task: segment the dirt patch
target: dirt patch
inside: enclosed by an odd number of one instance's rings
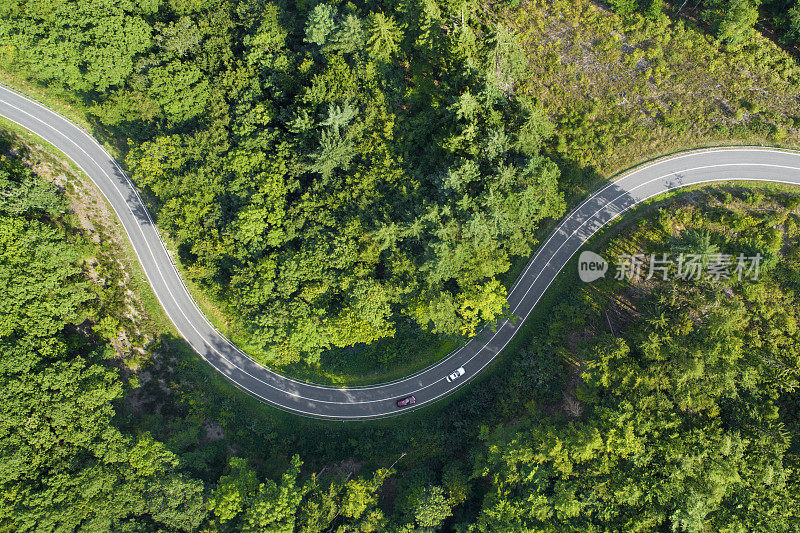
[[[117,292],[122,301],[120,306],[113,313],[119,324],[113,324],[109,319],[104,325],[113,329],[104,333],[117,353],[118,365],[125,375],[137,369],[148,356],[148,347],[155,337],[153,332],[141,329],[146,317],[143,305],[134,292],[126,288],[132,278],[122,252],[126,243],[122,228],[113,212],[98,189],[87,177],[74,171],[66,161],[57,158],[40,145],[26,142],[20,137],[15,142],[25,147],[15,152],[33,172],[54,184],[64,193],[69,205],[69,223],[80,233],[97,246],[98,256],[85,258],[82,266],[88,279],[102,287],[113,285],[110,289]]]
[[[348,478],[359,473],[365,462],[363,461],[357,461],[351,457],[340,462],[327,465],[323,468],[325,474],[329,474],[335,476],[344,477]]]
[[[391,515],[394,511],[395,502],[397,497],[399,480],[393,476],[385,480],[380,490],[379,499],[382,508],[386,510],[387,514]]]
[[[207,420],[203,425],[203,429],[205,430],[206,438],[206,442],[213,442],[221,440],[226,436],[223,429],[222,424],[216,421]]]
[[[565,347],[573,354],[577,352],[581,344],[595,337],[597,332],[592,328],[587,327],[582,331],[571,331],[566,334]]]

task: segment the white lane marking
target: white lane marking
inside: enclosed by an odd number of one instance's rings
[[[550,239],[554,237],[579,209],[610,187],[617,185],[630,178],[642,172],[653,168],[658,165],[689,157],[696,157],[711,153],[749,152],[800,155],[797,151],[765,148],[741,147],[722,147],[714,149],[705,149],[695,150],[688,153],[676,154],[659,159],[628,170],[596,191],[590,196],[586,198],[566,215],[562,219],[543,244],[537,247],[538,251],[530,261],[523,272],[516,280],[509,291],[509,295],[515,290],[516,286],[520,283],[528,269],[532,266],[539,254]]]
[[[690,183],[682,184],[676,187],[656,192],[646,197],[626,208],[616,214],[604,224],[595,230],[569,257],[564,264],[564,266],[587,241],[598,231],[609,224],[625,212],[639,204],[659,195],[688,186],[697,185],[705,183],[736,181],[754,181],[772,183],[782,183],[796,186],[800,186],[800,181],[783,180],[760,178],[715,178],[695,181]],[[541,292],[527,312],[518,322],[520,324],[524,323],[541,298],[546,292],[552,282],[561,272],[560,268],[554,275],[552,279],[545,289]],[[464,382],[466,383],[477,375],[489,364],[494,360],[494,356],[488,360],[476,371],[468,376]],[[439,398],[450,394],[452,390],[425,401],[424,403],[430,403],[435,401]],[[503,345],[498,352],[499,354],[516,335],[512,335]],[[505,321],[504,325],[509,322]]]
[[[115,190],[129,209],[143,238],[154,261],[153,262],[162,279],[169,294],[181,313],[192,328],[208,347],[219,355],[222,359],[226,361],[234,368],[240,371],[244,374],[265,385],[286,395],[302,399],[306,399],[312,402],[342,405],[356,405],[366,403],[373,403],[386,401],[393,398],[363,401],[335,402],[310,399],[278,388],[273,385],[262,380],[239,367],[231,361],[206,340],[203,334],[195,328],[193,323],[183,312],[169,286],[169,284],[159,266],[149,242],[125,197],[120,190],[115,182],[95,159],[69,137],[40,119],[13,105],[6,103],[10,106],[38,121],[51,129],[73,144],[89,158],[112,183]],[[620,180],[609,183],[577,206],[559,225],[545,242],[539,249],[536,254],[512,288],[512,292],[521,281],[530,268],[536,263],[536,259],[541,252],[545,249],[547,244],[579,209],[583,208],[587,203],[609,187],[615,185],[619,185]],[[303,411],[294,407],[281,406],[272,400],[270,400],[234,381],[233,379],[226,375],[235,384],[240,388],[274,405],[281,407],[285,407],[291,411],[317,416],[321,416],[331,418],[363,418],[373,416],[382,416],[382,414],[366,415],[322,415],[318,413]],[[397,383],[411,379],[415,376],[400,379],[399,381],[362,388],[348,389],[337,389],[330,387],[322,387],[303,382],[299,382],[285,376],[283,376],[267,368],[261,367],[266,371],[278,377],[298,384],[303,386],[317,388],[321,390],[338,390],[343,392],[365,390],[374,390],[390,384]],[[557,253],[586,223],[594,218],[597,214],[614,203],[621,197],[642,186],[676,174],[675,171],[663,176],[648,181],[634,187],[619,196],[599,209],[585,221],[564,241],[554,253]],[[685,168],[676,172],[690,172],[698,169],[720,167],[749,166],[762,166],[784,168],[799,170],[798,168],[778,165],[762,164],[742,163],[728,164],[712,165],[685,170]],[[593,231],[581,245],[585,243],[597,231],[612,221],[625,211],[630,208],[650,198],[671,190],[667,188],[640,200],[616,214],[604,224]],[[113,158],[84,130],[67,119],[64,120],[73,125],[78,131],[89,139],[91,143],[102,150],[114,164],[127,181],[127,178],[122,170]],[[655,165],[683,157],[697,156],[698,152],[687,154],[656,162],[640,169],[636,169],[629,174],[625,176],[625,179]],[[174,273],[187,293],[203,320],[212,330],[216,330],[198,308],[183,284],[179,274],[172,264]],[[501,351],[515,335],[512,335],[503,345],[477,372],[473,373],[465,380],[461,383],[465,383],[470,379],[476,375],[489,363],[494,359],[495,355]],[[480,354],[488,345],[501,331],[499,329],[467,362],[471,361]],[[694,182],[685,184],[686,185],[692,185],[705,182],[720,181],[748,180],[743,178],[713,179]],[[254,362],[250,357],[245,354],[223,336],[219,335],[223,340],[227,341],[228,346],[232,348],[248,359]],[[43,106],[34,101],[32,101],[23,95],[19,96],[25,99],[36,105],[46,112],[59,116],[58,114]],[[741,149],[725,150],[726,151],[748,151],[765,152],[788,153],[775,150]],[[451,356],[433,365],[430,368],[445,364],[451,357],[455,357],[458,353],[466,347],[466,345],[460,348]],[[447,395],[458,387],[457,386],[431,399],[421,402],[420,406],[425,403],[430,403],[444,395]],[[522,297],[523,301],[527,295],[543,272],[544,267],[531,284],[526,292]],[[441,381],[443,377],[431,383],[407,394],[413,394],[425,389]],[[525,321],[536,304],[541,297],[540,295],[522,319],[521,323]],[[779,180],[751,179],[749,181],[769,181],[796,184],[795,182]],[[145,211],[151,224],[155,232],[155,226],[149,213],[139,197],[141,204]],[[169,313],[159,297],[159,301],[172,322],[180,330],[174,320]],[[91,175],[84,169],[73,159],[67,155],[73,162],[91,178]],[[209,364],[225,375],[216,365],[206,359]],[[559,268],[559,272],[574,254],[574,251],[564,264]],[[205,358],[190,341],[190,345],[205,359]],[[138,192],[131,184],[132,192],[138,196]],[[171,260],[164,247],[164,251],[171,264]],[[134,248],[141,263],[143,264],[136,248]],[[8,119],[16,123],[25,128],[25,126],[11,119]],[[515,307],[515,312],[523,302],[521,300],[519,305]],[[400,414],[393,411],[385,414]],[[416,375],[423,373],[428,369],[424,369]],[[131,235],[125,227],[130,239]],[[682,184],[676,188],[685,186]],[[112,209],[116,210],[112,203]],[[548,260],[547,265],[551,262]]]
[[[563,246],[579,231],[589,222],[593,220],[598,213],[600,213],[624,196],[629,195],[635,190],[639,188],[675,175],[675,172],[646,181],[640,184],[627,190],[597,210],[585,220],[571,233],[553,253],[551,257],[558,253]],[[746,166],[777,168],[800,171],[800,167],[794,167],[782,165],[747,163],[737,163],[735,164],[722,164],[708,165],[681,170],[680,172],[693,172],[699,170],[714,168]],[[520,302],[512,313],[518,308],[541,274],[541,271],[532,282],[528,289],[521,297]],[[668,187],[662,190],[659,194],[681,187]],[[636,205],[642,201],[635,201],[633,205]],[[606,226],[604,224],[599,227]],[[546,263],[549,264],[550,260]]]
[[[317,403],[337,405],[356,405],[392,401],[403,394],[397,394],[384,398],[372,400],[340,401],[331,401],[311,398],[280,388],[257,377],[245,370],[229,359],[213,345],[206,338],[195,326],[192,320],[186,315],[171,289],[169,283],[160,267],[155,255],[145,234],[123,192],[96,159],[69,137],[54,127],[28,112],[8,102],[3,102],[8,106],[15,109],[19,112],[32,118],[62,137],[81,151],[99,170],[107,178],[130,212],[153,260],[152,263],[160,276],[166,290],[171,298],[173,303],[190,327],[202,340],[207,347],[216,353],[233,368],[268,387],[285,395],[295,398]],[[181,331],[180,327],[160,298],[139,254],[129,231],[125,228],[138,259],[163,309],[176,328],[199,355],[209,364],[239,387],[273,405],[278,405],[297,412],[317,416],[326,416],[332,418],[360,418],[373,415],[321,415],[312,411],[304,411],[296,407],[279,404],[273,399],[269,399],[237,382],[211,361],[207,359]],[[289,381],[304,386],[326,391],[335,390],[347,394],[351,391],[372,390],[363,388],[353,389],[326,387],[320,387],[315,385],[296,381],[281,375],[268,368],[258,365],[258,367],[282,380]],[[117,165],[115,160],[86,133],[75,127],[88,138],[90,142],[103,150],[125,179],[129,180],[122,169]],[[253,361],[229,340],[220,335],[221,340],[230,348]],[[137,195],[143,210],[147,215],[153,231],[157,231],[155,224],[142,200]],[[93,181],[91,174],[69,155],[61,151]],[[206,324],[212,331],[216,331],[201,311],[197,308],[195,303],[195,308]],[[188,295],[188,291],[180,279],[180,275],[170,261],[174,273]],[[33,101],[32,102],[46,112],[58,116],[57,114]],[[413,394],[444,379],[441,378],[420,389],[407,394]],[[120,220],[120,216],[109,197],[109,202]],[[12,119],[6,118],[26,129],[32,130]],[[42,138],[55,146],[56,145],[45,137]],[[164,248],[165,255],[170,259],[165,247]],[[381,387],[375,385],[374,390]],[[132,192],[136,193],[132,186]],[[71,125],[76,126],[68,121]]]
[[[166,290],[172,299],[172,303],[177,307],[179,311],[189,325],[208,347],[219,355],[222,359],[226,361],[234,368],[249,376],[259,382],[275,390],[287,395],[302,399],[309,399],[298,394],[293,393],[277,387],[254,376],[237,365],[216,349],[194,325],[192,321],[183,311],[162,271],[150,245],[149,241],[125,197],[123,193],[118,187],[115,181],[108,175],[100,164],[87,152],[70,138],[57,129],[31,114],[8,102],[3,102],[8,106],[36,120],[76,146],[89,160],[97,166],[99,170],[109,181],[113,185],[113,189],[117,192],[122,199],[123,203],[128,207],[132,217],[137,222],[136,225],[152,259],[152,263],[159,274]],[[132,236],[123,223],[123,225],[139,261],[142,265],[146,276],[163,309],[180,333],[181,329],[164,304],[155,288],[155,286],[151,280],[141,256],[134,243]],[[219,372],[225,375],[225,373],[211,361],[207,360],[204,356],[185,335],[182,334],[187,341],[198,354]],[[91,174],[81,165],[66,153],[62,151],[70,160],[94,182]],[[335,402],[320,400],[312,400],[316,402],[348,405],[356,402]],[[261,367],[266,371],[274,374],[280,378],[293,381],[289,377],[282,376],[267,368]],[[121,221],[122,218],[109,197],[109,203]],[[142,207],[148,214],[148,218],[155,231],[155,224],[149,216],[146,206],[142,203]],[[4,117],[11,121],[30,131],[30,129],[9,117]],[[46,141],[54,146],[56,145],[38,132],[32,132],[42,137]],[[248,389],[248,391],[258,396],[271,403],[275,403],[274,402]],[[321,390],[338,390],[347,391],[347,389],[321,388]],[[386,401],[384,399],[360,403],[369,403],[381,401]],[[228,345],[239,351],[232,343],[228,342]],[[309,386],[309,384],[298,382],[294,382],[302,385]],[[175,271],[176,277],[181,276]],[[99,184],[95,182],[99,189]],[[201,312],[201,316],[205,317]],[[47,108],[42,108],[48,111]],[[109,156],[112,161],[114,160]]]

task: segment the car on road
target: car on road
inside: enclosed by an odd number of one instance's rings
[[[411,405],[415,403],[415,398],[413,395],[402,399],[401,399],[396,402],[398,407],[403,407]]]
[[[463,367],[460,367],[446,377],[447,382],[452,382],[457,379],[461,376],[464,375],[465,371]]]

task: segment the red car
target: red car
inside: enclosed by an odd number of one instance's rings
[[[400,400],[396,402],[398,407],[403,407],[411,405],[415,403],[415,398],[413,395]]]

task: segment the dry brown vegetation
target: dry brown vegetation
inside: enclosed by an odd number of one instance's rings
[[[760,35],[737,53],[722,51],[703,30],[665,16],[655,21],[640,17],[624,19],[586,0],[531,0],[509,14],[507,20],[524,44],[527,75],[518,89],[536,97],[556,122],[560,143],[555,147],[569,163],[594,169],[605,177],[643,160],[679,149],[711,144],[764,143],[800,146],[800,69],[795,59]]]

